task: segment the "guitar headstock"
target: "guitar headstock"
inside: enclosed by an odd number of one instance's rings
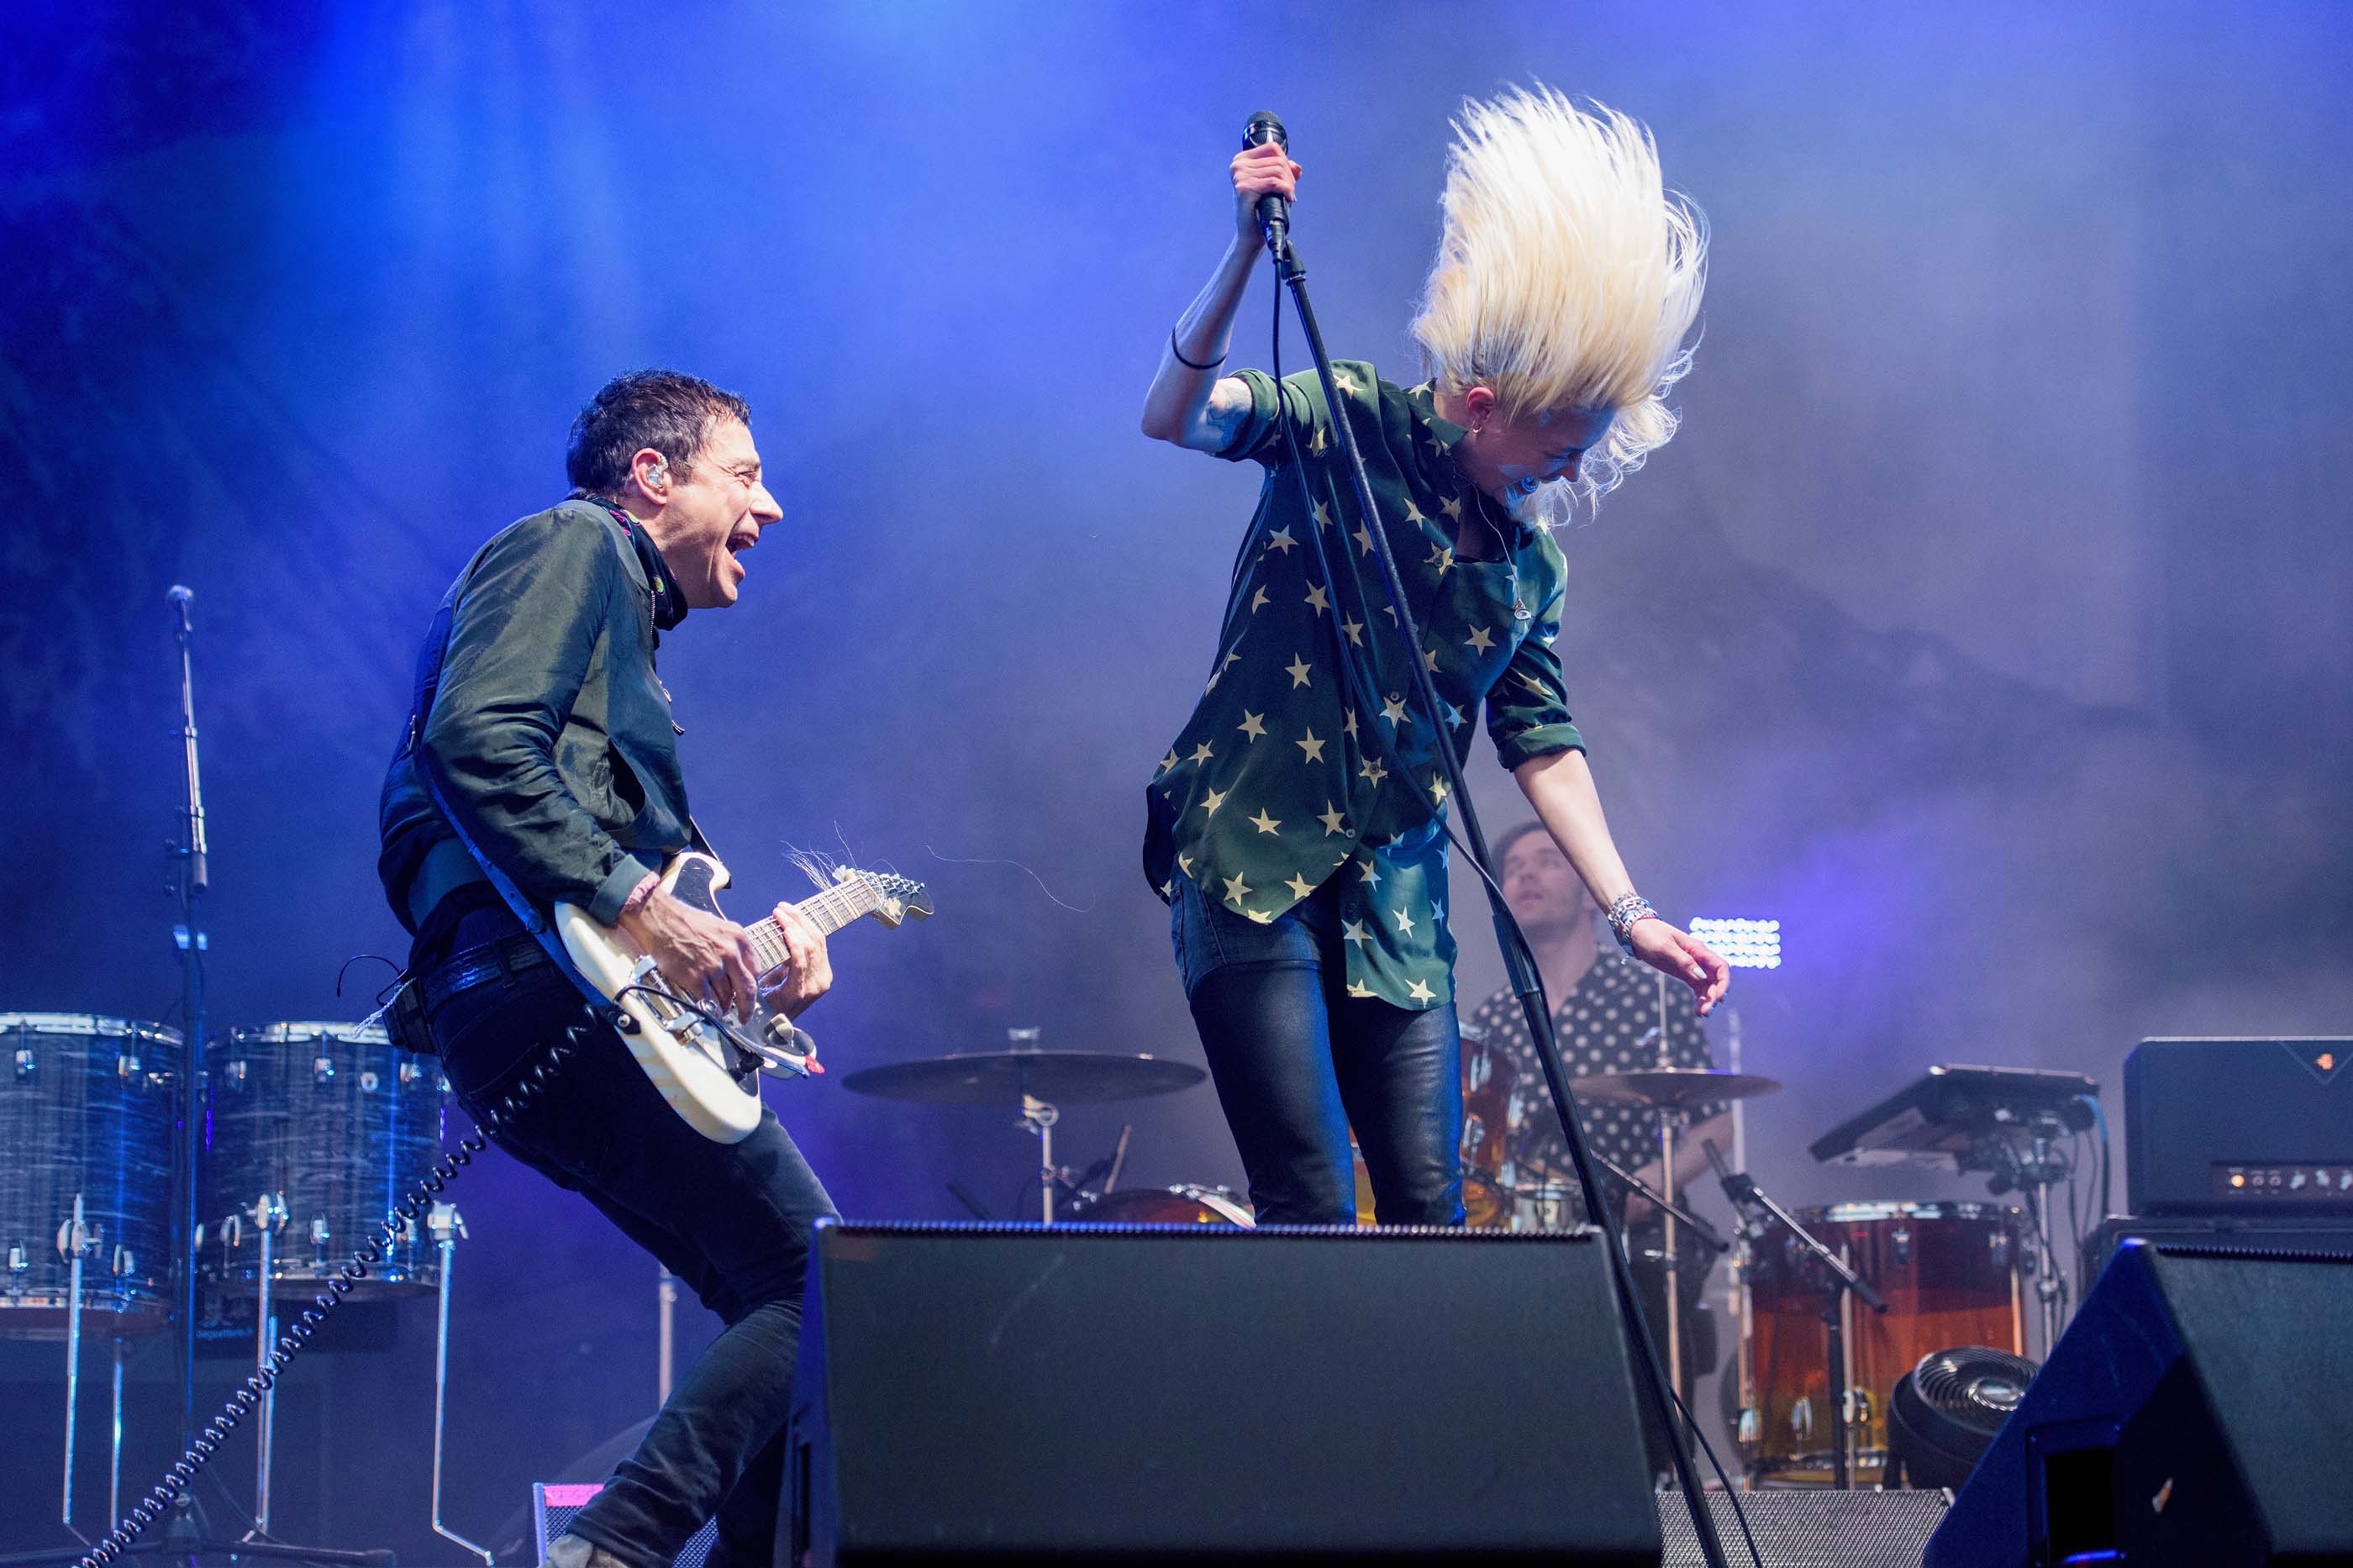
[[[921,882],[893,874],[865,871],[847,867],[838,867],[833,874],[837,883],[860,882],[876,900],[872,917],[887,927],[895,928],[907,921],[928,919],[934,910],[927,888]]]

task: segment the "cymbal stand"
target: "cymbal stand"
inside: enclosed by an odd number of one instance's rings
[[[439,1256],[430,1495],[430,1526],[436,1534],[465,1549],[491,1568],[495,1560],[491,1552],[445,1527],[441,1520],[449,1308],[456,1242],[466,1235],[462,1218],[452,1204],[435,1203],[428,1211],[425,1225]]]
[[[1050,1226],[1056,1223],[1055,1191],[1062,1177],[1053,1157],[1052,1129],[1059,1119],[1058,1109],[1028,1092],[1026,1064],[1022,1072],[1025,1081],[1021,1097],[1021,1124],[1039,1140],[1039,1183],[1041,1223]],[[1039,1026],[1008,1027],[1006,1034],[1013,1050],[1039,1050],[1042,1031]]]
[[[1844,1490],[1852,1485],[1847,1444],[1851,1398],[1844,1337],[1845,1298],[1851,1293],[1873,1311],[1883,1314],[1889,1308],[1884,1299],[1838,1254],[1811,1235],[1745,1173],[1734,1173],[1718,1163],[1719,1179],[1736,1213],[1746,1215],[1752,1204],[1780,1225],[1822,1264],[1832,1280],[1823,1313],[1830,1385],[1832,1487]]]
[[[1040,1221],[1050,1226],[1056,1222],[1054,1194],[1060,1179],[1053,1157],[1052,1129],[1059,1119],[1059,1110],[1025,1091],[1022,1096],[1022,1124],[1039,1139],[1039,1172]]]
[[[1662,1268],[1663,1273],[1669,1383],[1680,1397],[1683,1395],[1682,1310],[1680,1302],[1679,1254],[1676,1233],[1675,1181],[1676,1129],[1683,1114],[1662,1105],[1656,1108],[1662,1176]],[[1668,981],[1663,971],[1655,975],[1658,1012],[1656,1067],[1670,1070],[1675,1066],[1670,1043]]]
[[[1736,1325],[1736,1372],[1739,1414],[1735,1441],[1752,1456],[1761,1436],[1753,1352],[1755,1324],[1751,1284],[1755,1260],[1751,1226],[1743,1222],[1736,1227],[1736,1239],[1729,1276]],[[1736,1074],[1743,1071],[1743,1038],[1740,1015],[1736,1009],[1726,1008],[1726,1047],[1728,1069]],[[1731,1108],[1731,1134],[1734,1169],[1746,1170],[1745,1113],[1746,1100],[1735,1100]]]

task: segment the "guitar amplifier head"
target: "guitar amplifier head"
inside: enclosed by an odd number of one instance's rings
[[[533,1514],[539,1562],[545,1563],[550,1542],[564,1531],[573,1518],[603,1489],[603,1483],[534,1483],[533,1487]],[[716,1522],[707,1521],[681,1550],[674,1561],[674,1568],[703,1568],[716,1540]]]
[[[2133,1215],[2353,1215],[2353,1038],[2284,1037],[2281,1038],[2150,1038],[2129,1054],[2125,1069],[2127,1199]]]

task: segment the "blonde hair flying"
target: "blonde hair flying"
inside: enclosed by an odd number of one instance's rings
[[[1697,317],[1704,284],[1707,231],[1704,216],[1685,197],[1664,190],[1654,142],[1639,121],[1597,103],[1582,109],[1548,87],[1467,102],[1457,120],[1442,199],[1443,234],[1412,330],[1437,385],[1451,393],[1477,384],[1492,389],[1506,418],[1564,407],[1616,411],[1608,437],[1583,461],[1575,489],[1590,505],[1641,466],[1649,452],[1672,438],[1680,421],[1662,396],[1691,367],[1691,350],[1683,342]]]

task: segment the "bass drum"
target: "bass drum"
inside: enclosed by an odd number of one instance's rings
[[[157,1025],[79,1014],[0,1013],[0,1337],[61,1338],[69,1327],[74,1207],[79,1199],[83,1329],[114,1337],[156,1331],[166,1326],[174,1247],[172,1206],[174,1132],[182,1052],[181,1035]]]
[[[1794,1217],[1886,1298],[1890,1310],[1883,1316],[1848,1303],[1844,1333],[1854,1415],[1849,1425],[1849,1466],[1858,1486],[1877,1481],[1887,1459],[1887,1406],[1895,1384],[1932,1352],[1969,1344],[2023,1353],[2023,1313],[2020,1293],[2021,1222],[2018,1211],[1987,1204],[1876,1202],[1801,1209]],[[1751,1469],[1762,1477],[1795,1482],[1827,1480],[1830,1475],[1829,1368],[1823,1316],[1830,1298],[1826,1269],[1791,1237],[1778,1228],[1756,1245],[1750,1273],[1753,1364],[1757,1406],[1743,1426]]]
[[[1163,1189],[1130,1189],[1095,1196],[1065,1218],[1073,1223],[1164,1226],[1224,1225],[1249,1227],[1254,1224],[1251,1214],[1229,1189],[1183,1185]]]
[[[325,1283],[375,1233],[377,1225],[440,1155],[448,1084],[437,1060],[392,1047],[383,1027],[294,1021],[237,1032],[215,1046],[206,1094],[213,1139],[199,1171],[198,1279],[225,1296],[253,1295],[261,1268],[257,1211],[269,1203],[278,1218],[269,1276],[275,1283]],[[400,1296],[437,1288],[439,1268],[430,1242],[416,1223],[404,1223],[382,1260],[351,1290],[354,1298]]]

